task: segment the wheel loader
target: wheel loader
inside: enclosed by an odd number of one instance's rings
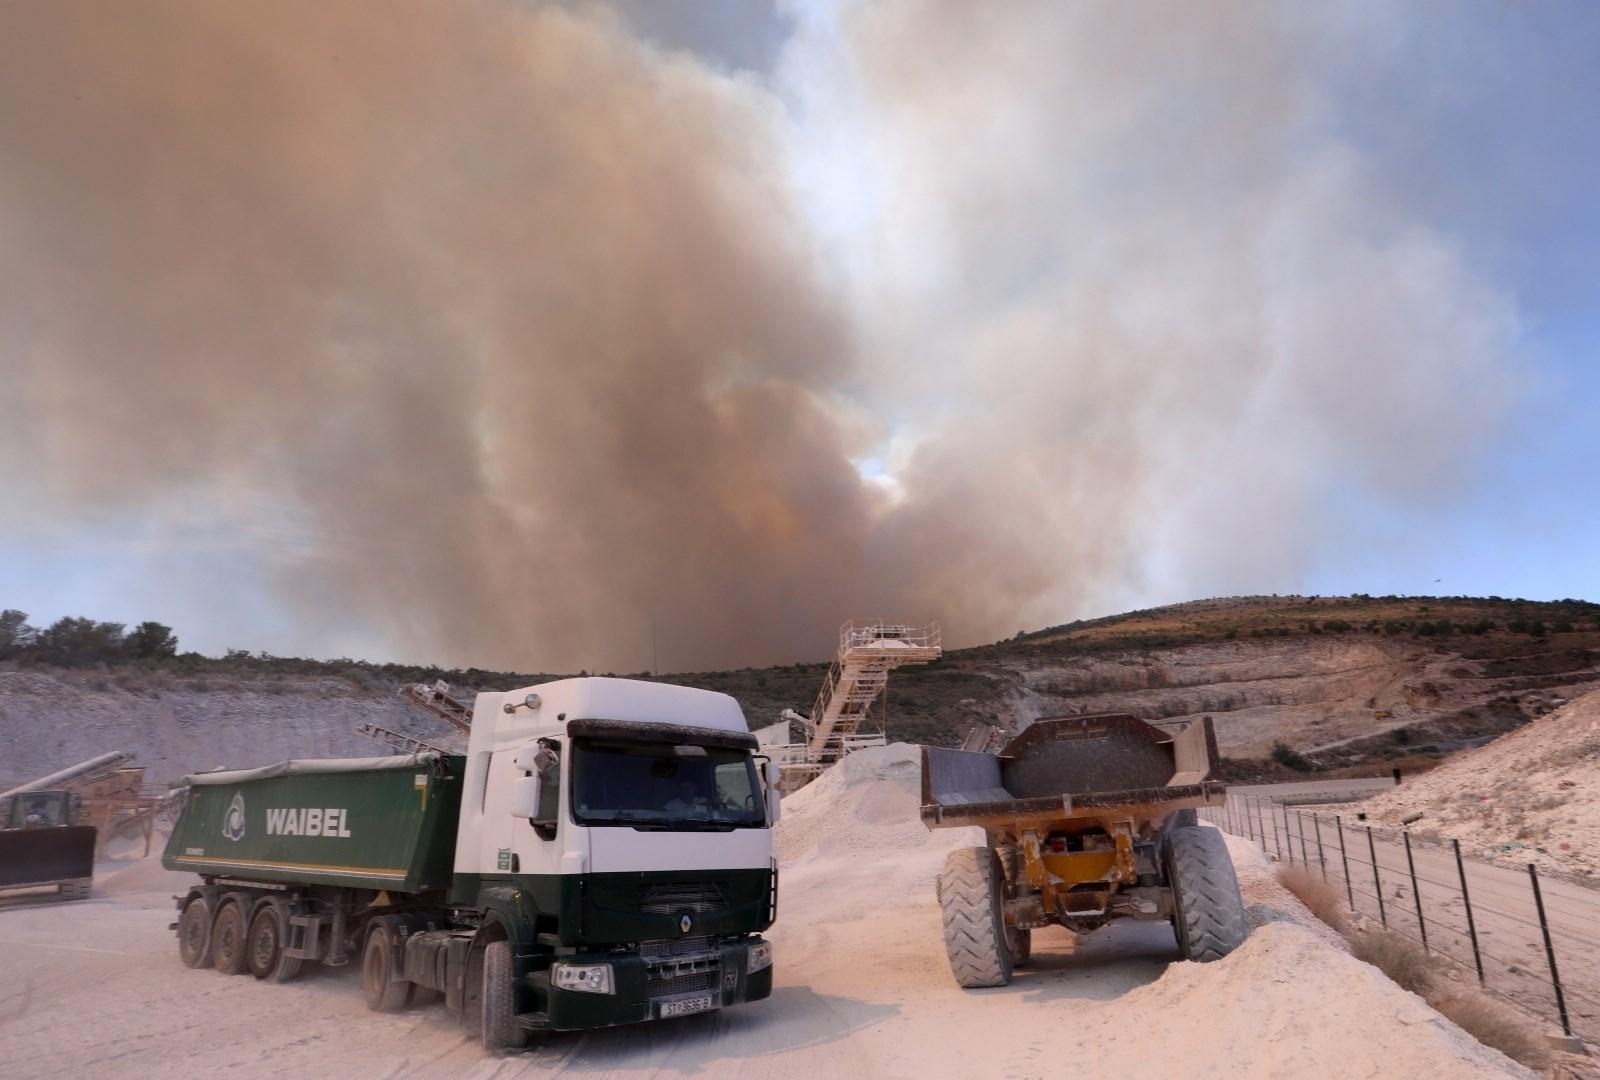
[[[1173,729],[1121,714],[1039,719],[1005,744],[997,754],[931,747],[923,748],[921,815],[928,828],[981,826],[987,844],[951,851],[937,883],[946,947],[955,981],[967,988],[1003,986],[1031,955],[1031,931],[1054,924],[1085,933],[1118,918],[1168,921],[1173,926],[1181,956],[1202,963],[1224,957],[1245,939],[1245,918],[1235,872],[1221,832],[1197,824],[1196,808],[1223,804],[1225,785],[1209,778],[1219,754],[1209,716]]]

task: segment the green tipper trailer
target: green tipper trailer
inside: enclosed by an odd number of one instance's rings
[[[276,982],[292,979],[307,962],[338,966],[358,958],[368,1005],[389,1012],[438,996],[494,1050],[521,1046],[537,1032],[585,1029],[686,1015],[768,997],[772,984],[772,948],[760,935],[776,916],[777,876],[771,832],[778,813],[777,768],[758,768],[757,744],[732,698],[691,688],[586,677],[476,697],[466,755],[427,752],[386,758],[303,761],[189,776],[186,804],[162,858],[166,868],[196,872],[202,880],[178,901],[177,942],[184,963]]]
[[[423,754],[369,759],[289,761],[258,769],[200,774],[184,778],[191,791],[162,859],[166,868],[210,875],[244,875],[255,881],[358,888],[416,894],[449,889],[465,757]]]

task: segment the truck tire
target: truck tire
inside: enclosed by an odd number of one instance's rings
[[[938,896],[941,907],[945,942],[952,973],[960,986],[967,988],[1006,986],[1012,978],[1013,960],[1008,944],[1003,909],[1004,874],[999,858],[991,847],[974,847],[950,851],[938,881]]]
[[[289,910],[287,906],[274,901],[262,905],[251,922],[246,945],[248,964],[252,975],[259,980],[282,983],[294,978],[299,974],[302,962],[300,958],[286,955],[285,948],[288,942]]]
[[[483,1048],[489,1052],[520,1049],[527,1044],[529,1032],[516,1023],[513,980],[513,960],[509,941],[492,941],[485,948],[482,961],[481,1014],[481,1037]]]
[[[194,895],[184,906],[177,928],[178,944],[181,960],[187,967],[197,969],[207,966],[211,959],[211,907],[203,895]]]
[[[1222,834],[1215,829],[1193,826],[1172,830],[1167,842],[1167,870],[1174,897],[1173,924],[1183,958],[1201,963],[1224,958],[1244,941],[1246,934],[1244,910],[1235,872]]]
[[[218,911],[211,933],[211,950],[214,968],[225,974],[238,976],[247,970],[246,928],[242,908],[238,900],[230,898],[224,901]]]
[[[1175,812],[1166,819],[1165,826],[1168,830],[1174,830],[1178,828],[1198,826],[1199,822],[1196,808],[1186,808]]]
[[[363,954],[362,975],[363,988],[369,1008],[383,1012],[396,1012],[402,1010],[410,1001],[413,983],[394,977],[396,955],[394,934],[391,926],[379,923],[369,932]]]

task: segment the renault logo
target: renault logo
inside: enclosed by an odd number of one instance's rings
[[[690,914],[686,913],[681,916],[679,921],[680,931],[685,934],[689,933],[693,926],[693,920]]]

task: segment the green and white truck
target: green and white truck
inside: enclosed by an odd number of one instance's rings
[[[522,1046],[538,1032],[578,1030],[684,1015],[765,998],[772,985],[772,949],[761,934],[776,917],[778,882],[771,832],[778,815],[777,769],[759,756],[738,704],[729,696],[691,688],[611,678],[580,678],[476,697],[465,756],[430,751],[383,758],[291,761],[256,769],[201,773],[184,778],[191,791],[162,859],[167,869],[195,871],[202,880],[178,900],[177,942],[185,964],[286,982],[308,962],[339,966],[358,959],[368,1005],[388,1012],[439,996],[494,1051]]]

